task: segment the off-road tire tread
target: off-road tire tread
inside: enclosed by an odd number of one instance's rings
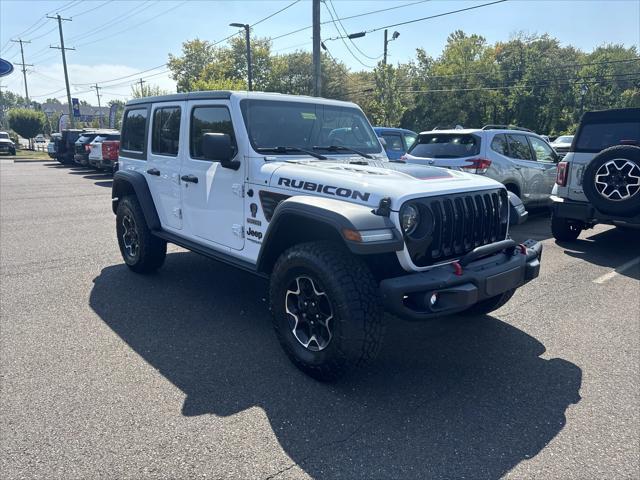
[[[148,227],[140,204],[135,196],[130,195],[122,198],[119,202],[116,217],[116,227],[118,234],[118,242],[124,259],[122,240],[118,228],[121,218],[121,209],[128,208],[132,213],[138,229],[138,234],[140,245],[140,260],[134,265],[125,262],[132,271],[143,274],[155,272],[163,265],[166,255],[166,241],[153,235]]]
[[[558,217],[554,214],[552,214],[551,219],[551,229],[553,237],[557,240],[562,241],[575,241],[578,237],[582,231],[582,228],[576,227],[575,229],[571,229],[568,219],[563,217]]]
[[[294,245],[281,255],[274,266],[270,287],[270,308],[273,315],[273,324],[280,343],[291,360],[297,367],[312,377],[324,381],[332,381],[342,376],[351,368],[365,366],[375,359],[381,348],[386,328],[384,314],[377,285],[374,278],[366,264],[340,244],[322,241]],[[282,277],[287,273],[287,264],[297,257],[303,257],[321,266],[324,274],[332,277],[334,286],[338,288],[346,302],[343,305],[349,313],[349,318],[343,321],[356,322],[354,330],[360,333],[360,338],[345,338],[343,328],[340,335],[334,335],[332,342],[338,339],[337,355],[330,361],[321,366],[311,365],[301,360],[292,350],[287,342],[283,340],[283,335],[290,335],[288,331],[282,332],[275,313],[277,309],[273,302],[282,300],[276,291],[281,287]],[[325,284],[325,290],[332,288]]]

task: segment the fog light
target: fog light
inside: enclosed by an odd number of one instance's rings
[[[429,301],[430,306],[433,307],[435,306],[438,300],[438,295],[437,293],[433,293],[430,298]]]

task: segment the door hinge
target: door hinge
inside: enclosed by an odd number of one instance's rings
[[[244,226],[243,226],[239,224],[233,224],[232,229],[233,233],[240,238],[244,238],[245,237],[244,230]]]
[[[173,209],[173,213],[178,219],[182,219],[182,212],[181,208],[177,207]]]
[[[239,196],[239,197],[244,198],[245,194],[245,189],[244,184],[237,184],[237,183],[232,185],[232,189],[233,193]]]

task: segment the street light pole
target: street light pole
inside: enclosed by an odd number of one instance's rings
[[[246,24],[238,23],[231,23],[230,26],[240,28],[244,28],[245,32],[246,43],[247,57],[247,66],[248,86],[248,90],[251,91],[253,90],[252,79],[252,60],[251,56],[250,35],[250,25]]]

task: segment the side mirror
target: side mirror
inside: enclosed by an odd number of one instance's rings
[[[205,158],[212,161],[220,163],[222,167],[237,170],[240,166],[240,162],[232,159],[236,156],[236,150],[232,143],[230,135],[222,133],[207,133],[203,135],[202,144],[202,151]]]
[[[381,145],[382,145],[382,147],[386,149],[387,144],[386,140],[382,137],[378,137]]]

